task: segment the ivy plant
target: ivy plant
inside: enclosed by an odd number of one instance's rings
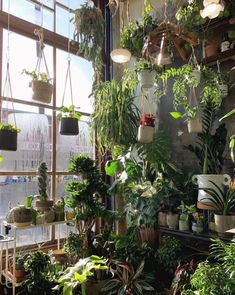
[[[81,117],[81,116],[80,112],[76,111],[75,112],[75,107],[76,106],[72,105],[68,107],[63,106],[60,108],[60,112],[57,116],[58,121],[61,121],[62,118],[74,118],[78,120],[79,121]]]

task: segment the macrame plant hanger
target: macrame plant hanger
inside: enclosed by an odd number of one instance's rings
[[[196,93],[195,87],[191,87],[189,91],[189,103],[191,108],[196,108],[196,112],[197,112],[195,117],[190,120],[188,120],[188,129],[189,133],[198,133],[202,132],[202,122],[201,117],[199,112],[200,108],[199,103],[197,98]]]
[[[71,64],[70,45],[70,41],[71,43],[70,36],[70,27],[68,24],[68,35],[69,33],[68,42],[68,49],[67,64],[67,68],[64,87],[62,102],[61,112],[68,113],[70,114],[70,116],[65,117],[64,118],[62,113],[62,115],[60,129],[60,134],[63,135],[69,135],[73,136],[78,135],[79,131],[78,126],[78,121],[75,117],[71,116],[72,115],[75,114],[75,108],[73,100],[72,82],[71,73]],[[71,106],[68,107],[68,108],[64,106],[65,97],[66,93],[67,86],[69,83],[69,87],[71,102]],[[68,0],[68,6],[69,8],[70,6]],[[70,12],[70,7],[69,9]]]
[[[15,132],[9,132],[5,131],[4,134],[0,134],[0,150],[7,150],[16,151],[17,149],[17,128],[16,119],[13,100],[12,91],[11,81],[10,76],[10,0],[8,0],[8,26],[7,30],[8,30],[7,40],[6,61],[7,61],[6,66],[6,72],[3,89],[3,94],[0,100],[0,121],[2,126],[7,125],[9,124],[8,120],[9,114],[9,103],[11,102],[12,106],[13,120],[14,122],[9,125],[11,125],[15,128]],[[5,118],[3,118],[3,98],[5,98],[7,103],[6,110]],[[8,133],[9,137],[7,136],[6,138],[6,132]]]

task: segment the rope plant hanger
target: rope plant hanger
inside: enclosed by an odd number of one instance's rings
[[[71,66],[70,45],[70,27],[68,24],[68,31],[69,35],[68,44],[67,68],[64,87],[62,102],[62,107],[60,108],[60,112],[57,116],[59,122],[60,120],[60,134],[63,135],[68,135],[73,136],[78,135],[79,131],[78,122],[80,119],[81,115],[79,112],[75,111],[75,108],[73,100],[72,81],[71,76]],[[65,97],[66,93],[66,89],[69,82],[69,88],[71,101],[71,105],[68,107],[64,106]],[[68,7],[70,6],[68,3]]]
[[[31,81],[29,85],[32,89],[33,93],[32,99],[44,103],[51,103],[51,99],[53,90],[53,85],[49,82],[52,80],[49,74],[49,72],[44,51],[45,46],[44,43],[43,22],[43,3],[42,1],[41,8],[41,28],[39,29],[35,29],[34,31],[34,35],[38,37],[39,41],[37,42],[39,43],[38,50],[38,56],[36,65],[35,69],[31,72],[27,71],[24,68],[23,73],[30,76],[32,80]],[[42,71],[42,70],[43,64],[45,68],[45,72]]]
[[[8,30],[7,41],[6,62],[7,60],[6,68],[6,72],[3,89],[3,95],[0,100],[0,122],[1,120],[0,127],[0,150],[16,151],[17,149],[17,133],[21,130],[17,128],[16,122],[16,118],[14,108],[13,98],[12,93],[12,89],[10,75],[10,0],[8,0]],[[14,124],[9,124],[8,120],[9,118],[9,112],[8,105],[10,101],[12,105],[13,117]],[[7,98],[6,99],[7,105],[6,111],[5,118],[3,118],[3,97]]]

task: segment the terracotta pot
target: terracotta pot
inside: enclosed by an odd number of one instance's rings
[[[219,45],[215,43],[210,44],[206,45],[205,49],[206,57],[210,57],[214,56],[218,54],[220,50]]]
[[[154,70],[143,70],[138,72],[138,77],[140,84],[141,87],[144,88],[152,88],[154,85],[156,73]]]
[[[51,209],[53,205],[53,200],[45,200],[43,201],[37,200],[35,203],[36,210],[42,212],[43,212],[47,211]]]
[[[163,212],[159,212],[158,215],[158,224],[159,226],[163,226],[167,227],[167,214]]]
[[[16,151],[17,149],[17,132],[12,132],[8,130],[0,130],[0,150]]]
[[[33,94],[32,99],[38,101],[45,103],[50,103],[51,101],[52,94],[53,88],[52,84],[48,83],[49,82],[37,81],[32,81],[30,85],[31,85],[33,92]]]
[[[179,221],[179,214],[175,213],[177,214],[173,213],[167,213],[167,224],[170,229],[177,229]]]
[[[15,269],[15,278],[17,283],[22,282],[24,279],[26,275],[26,271],[23,269]],[[13,268],[11,272],[12,274],[13,276]]]

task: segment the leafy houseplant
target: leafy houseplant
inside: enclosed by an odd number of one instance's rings
[[[25,206],[19,206],[15,208],[14,207],[13,216],[15,226],[19,227],[22,226],[30,225],[32,222],[32,214],[31,209],[27,209]]]
[[[192,225],[192,231],[195,233],[199,233],[203,232],[204,228],[204,220],[203,215],[197,212],[193,212],[195,213],[192,213],[193,218]]]
[[[102,290],[102,293],[107,294],[131,294],[135,295],[140,294],[138,295],[151,294],[155,290],[152,286],[154,279],[151,274],[145,274],[143,270],[145,262],[144,263],[144,259],[137,268],[138,269],[134,269],[134,267],[129,264],[118,261],[114,261],[112,268],[116,268],[115,272],[114,272],[116,276],[106,284]]]
[[[9,124],[5,125],[1,123],[0,124],[0,150],[4,150],[15,151],[17,150],[17,135],[20,131],[21,130],[14,125]]]
[[[37,73],[35,70],[31,71],[31,72],[25,69],[23,69],[21,74],[25,74],[31,78],[31,82],[30,82],[29,86],[32,87],[33,93],[32,99],[38,101],[45,103],[50,103],[51,101],[53,86],[50,82],[51,80],[45,72]]]
[[[83,295],[87,295],[86,290],[85,283],[88,278],[88,277],[92,276],[95,270],[106,270],[107,268],[106,263],[102,258],[93,255],[89,257],[81,259],[72,267],[70,267],[65,270],[65,274],[60,277],[58,281],[59,285],[54,288],[57,290],[61,290],[62,287],[62,289],[63,295],[73,295],[75,290],[78,290],[79,287],[81,287],[81,294]]]
[[[215,209],[216,213],[214,214],[215,218],[215,230],[221,235],[222,235],[228,230],[235,227],[235,216],[230,214],[232,210],[235,206],[235,192],[233,189],[227,188],[226,191],[216,184],[215,182],[211,181],[212,187],[204,189],[209,196],[208,198],[211,202]]]
[[[93,4],[91,4],[87,1],[79,7],[81,8],[74,10],[75,16],[73,19],[75,26],[75,37],[79,43],[79,48],[78,53],[83,55],[87,60],[91,61],[94,69],[95,77],[94,81],[94,85],[98,84],[101,80],[102,74],[102,67],[103,63],[102,58],[102,47],[104,39],[104,19],[102,13],[102,11]]]
[[[64,250],[67,257],[70,265],[75,264],[79,259],[83,257],[84,251],[83,247],[84,241],[84,236],[80,234],[76,234],[71,232],[70,233],[64,245]]]
[[[188,206],[183,203],[185,202],[181,202],[181,204],[178,208],[181,212],[180,211],[179,224],[179,230],[186,231],[190,230],[189,229],[189,219],[190,215],[196,211],[195,205]]]
[[[56,202],[53,206],[53,210],[55,213],[55,221],[63,221],[65,218],[65,203],[64,198],[62,198]]]
[[[79,119],[80,121],[81,115],[79,112],[75,111],[75,109],[74,105],[72,105],[68,107],[68,108],[64,106],[60,108],[60,112],[57,116],[58,121],[61,122],[60,130],[60,134],[63,135],[78,135],[79,131],[78,124]]]
[[[94,111],[91,117],[91,125],[97,134],[98,148],[102,151],[105,149],[112,149],[116,145],[128,147],[132,144],[136,142],[137,127],[138,121],[138,110],[134,103],[134,92],[125,81],[117,82],[114,80],[103,83],[99,83],[101,84],[94,89],[95,102]]]
[[[40,200],[37,200],[35,206],[37,210],[47,214],[47,216],[45,216],[47,222],[51,222],[54,221],[55,215],[53,211],[51,209],[53,205],[53,200],[48,200],[49,198],[47,191],[48,181],[48,171],[47,173],[48,168],[46,163],[45,162],[41,162],[38,168],[38,187],[39,195],[36,195],[35,197]]]

